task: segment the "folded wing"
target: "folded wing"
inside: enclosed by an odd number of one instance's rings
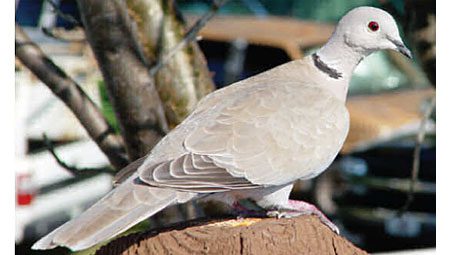
[[[298,82],[285,82],[278,85],[274,84],[252,86],[242,89],[240,93],[232,94],[224,101],[198,111],[179,126],[175,132],[168,135],[167,143],[178,147],[179,154],[161,161],[147,162],[139,169],[141,180],[153,186],[169,187],[174,189],[198,192],[217,192],[236,189],[254,188],[266,185],[279,185],[288,183],[300,178],[307,178],[317,175],[330,164],[342,146],[348,130],[348,114],[344,104],[329,93],[319,88],[302,84]]]

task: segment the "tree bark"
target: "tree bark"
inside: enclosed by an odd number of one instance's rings
[[[241,220],[227,220],[206,222],[192,222],[164,230],[129,235],[115,240],[100,248],[95,254],[100,255],[121,255],[170,254],[258,254],[263,255],[270,254],[290,254],[309,255],[329,254],[338,255],[367,254],[366,252],[356,247],[343,237],[336,234],[320,222],[316,216],[302,216],[297,218],[285,219],[258,219],[252,218]]]
[[[128,161],[123,154],[123,147],[120,140],[116,137],[112,128],[94,103],[85,93],[76,82],[72,79],[61,69],[52,62],[36,44],[32,42],[22,29],[16,23],[15,48],[15,53],[17,57],[31,71],[57,96],[68,106],[78,119],[89,135],[97,144],[115,168],[120,169],[127,165]]]
[[[206,63],[206,60],[197,43],[193,41],[184,48],[174,55],[168,63],[156,73],[155,81],[160,97],[163,102],[168,122],[171,127],[175,126],[185,119],[188,114],[193,110],[199,100],[207,94],[214,90],[214,84]],[[142,45],[144,54],[148,62],[152,66],[160,61],[183,39],[186,30],[185,23],[175,4],[175,1],[170,0],[126,0],[129,13],[136,23],[138,28],[138,38]]]
[[[136,32],[127,12],[125,1],[117,0],[107,1],[85,0],[77,0],[87,39],[91,46],[102,72],[109,96],[117,117],[128,155],[131,161],[145,155],[160,139],[168,130],[167,122],[162,104],[152,79],[149,75],[143,54],[138,43]]]

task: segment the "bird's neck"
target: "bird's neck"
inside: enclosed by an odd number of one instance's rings
[[[344,83],[349,83],[352,75],[356,67],[367,54],[367,53],[359,51],[346,44],[341,38],[332,37],[324,46],[315,53],[312,56],[314,63],[319,70],[326,73],[331,79],[336,79]]]

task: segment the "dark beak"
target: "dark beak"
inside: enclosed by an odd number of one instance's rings
[[[396,50],[403,54],[405,56],[409,58],[410,59],[412,59],[412,55],[410,50],[401,42],[396,40],[389,40],[396,46]]]

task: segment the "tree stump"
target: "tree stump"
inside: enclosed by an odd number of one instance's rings
[[[312,254],[316,255],[325,254],[341,255],[346,254],[367,254],[366,252],[356,247],[343,237],[336,234],[320,222],[316,216],[302,216],[288,219],[260,218],[234,219],[230,220],[200,221],[181,223],[175,227],[163,230],[129,235],[115,240],[97,250],[97,255],[121,255],[170,254],[261,254]]]

